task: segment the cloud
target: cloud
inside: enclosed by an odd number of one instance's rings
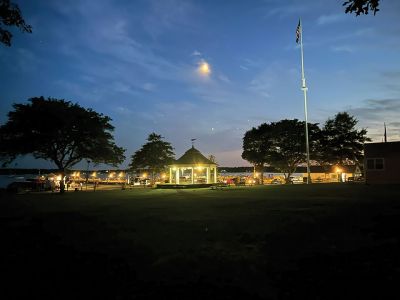
[[[305,12],[309,10],[309,6],[303,5],[305,4],[293,3],[289,3],[291,4],[287,4],[279,6],[274,7],[267,12],[267,16],[269,17],[273,17],[278,16],[276,17],[283,18],[290,17],[294,15],[300,15]]]
[[[201,52],[200,52],[196,50],[194,50],[191,55],[192,56],[197,56],[201,57],[202,56]]]
[[[340,22],[344,20],[349,17],[346,14],[342,13],[338,14],[322,15],[319,18],[318,16],[317,23],[319,25],[323,25],[335,23]]]
[[[231,82],[231,81],[227,76],[223,74],[219,74],[218,77],[219,80],[225,83],[226,83],[230,84]]]
[[[143,25],[144,29],[154,38],[156,38],[164,33],[175,29],[186,30],[194,30],[195,19],[194,15],[200,13],[200,9],[191,1],[185,0],[165,0],[161,1],[155,0],[149,0],[150,6],[150,13],[144,18]]]
[[[264,98],[270,98],[272,93],[276,93],[277,89],[276,88],[280,86],[282,82],[293,81],[294,83],[294,76],[298,74],[297,70],[284,66],[279,63],[272,63],[266,68],[257,74],[250,82],[248,89],[253,92],[260,95]]]
[[[150,91],[154,91],[156,87],[156,85],[152,83],[147,82],[143,85],[143,89],[150,92]]]
[[[342,52],[349,53],[353,53],[355,52],[355,48],[353,46],[343,45],[341,46],[335,46],[331,47],[331,50],[335,52]]]
[[[383,124],[384,122],[389,126],[391,134],[387,136],[389,140],[400,140],[400,122],[398,122],[398,117],[400,114],[400,98],[393,98],[391,99],[370,99],[364,100],[361,106],[348,109],[347,111],[359,120],[360,126],[368,128],[368,135],[375,141],[381,141],[383,134]]]

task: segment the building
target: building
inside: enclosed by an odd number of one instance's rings
[[[315,183],[322,182],[346,182],[350,180],[354,180],[355,178],[359,178],[362,176],[362,172],[360,168],[356,165],[349,165],[339,166],[333,165],[335,166],[310,166],[310,172],[311,182]],[[307,171],[306,167],[297,167],[296,173],[302,173],[303,178],[307,178]]]
[[[383,143],[369,143],[365,144],[364,148],[365,164],[364,162],[366,184],[400,184],[400,142],[385,142]]]
[[[204,156],[200,151],[196,149],[192,146],[189,150],[185,152],[182,156],[171,165],[169,167],[169,184],[204,184],[217,183],[217,164],[211,161]]]

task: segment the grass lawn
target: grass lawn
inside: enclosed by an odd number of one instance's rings
[[[1,293],[7,295],[4,299],[23,297],[62,299],[84,298],[93,299],[319,299],[367,298],[380,299],[396,293],[395,298],[399,298],[398,284],[400,280],[400,186],[368,186],[361,184],[317,184],[303,185],[251,187],[231,187],[220,190],[203,189],[191,190],[168,190],[146,189],[70,192],[63,195],[49,193],[16,195],[2,193],[0,201],[1,262],[2,284]]]

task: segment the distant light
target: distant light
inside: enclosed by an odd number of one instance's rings
[[[118,177],[122,177],[123,176],[123,172],[120,172],[118,176]]]
[[[143,173],[142,177],[145,178],[147,177],[147,173]]]
[[[96,177],[96,172],[93,172],[91,176],[94,177]]]
[[[342,170],[338,167],[336,169],[336,173],[341,173]]]
[[[211,73],[211,69],[209,64],[205,61],[201,61],[198,68],[198,72],[202,75],[207,76]]]

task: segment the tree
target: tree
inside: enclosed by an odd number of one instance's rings
[[[368,14],[369,11],[373,11],[374,16],[379,9],[378,8],[380,0],[348,0],[350,1],[345,1],[342,6],[346,6],[345,13],[352,13],[354,12],[357,16],[361,14]]]
[[[163,171],[167,165],[172,164],[174,160],[174,155],[173,148],[169,142],[162,141],[163,137],[153,132],[148,136],[147,141],[149,141],[145,144],[137,151],[131,156],[131,162],[129,166],[132,170],[147,169],[151,172],[151,177],[153,183],[154,179],[156,173]]]
[[[32,29],[31,25],[26,24],[23,18],[22,19],[22,14],[19,8],[16,4],[10,2],[10,0],[0,0],[0,25],[8,26],[15,26],[23,32],[32,33]],[[9,31],[4,29],[0,26],[0,42],[8,46],[11,46],[12,33]]]
[[[356,127],[358,121],[354,116],[350,116],[347,112],[340,112],[332,118],[329,118],[325,123],[322,129],[317,152],[317,160],[323,165],[336,165],[361,164],[363,160],[363,149],[365,141],[370,141],[370,138],[366,137],[367,131],[366,129],[357,130]]]
[[[285,119],[278,122],[267,123],[261,124],[258,128],[254,128],[245,134],[243,146],[244,151],[242,157],[258,166],[263,166],[267,164],[274,167],[285,175],[286,182],[288,183],[291,175],[295,170],[298,165],[306,161],[305,132],[305,123],[296,119],[290,120]],[[316,141],[319,131],[317,124],[312,124],[308,124],[310,147],[312,151],[315,147]]]
[[[33,157],[53,161],[64,177],[65,170],[84,159],[97,163],[103,163],[117,165],[124,160],[124,149],[115,145],[111,132],[115,129],[110,123],[111,119],[90,109],[86,109],[68,101],[51,98],[36,97],[29,99],[29,104],[13,104],[14,110],[8,113],[8,122],[0,127],[0,158],[7,163],[13,160],[19,155],[33,154]],[[62,182],[60,192],[64,191]]]
[[[263,184],[263,174],[265,164],[270,161],[268,155],[268,150],[272,145],[269,139],[268,140],[268,135],[270,128],[268,124],[265,123],[256,128],[254,127],[250,130],[246,132],[243,141],[243,147],[242,158],[248,161],[254,165],[254,169],[261,174],[261,184]]]

